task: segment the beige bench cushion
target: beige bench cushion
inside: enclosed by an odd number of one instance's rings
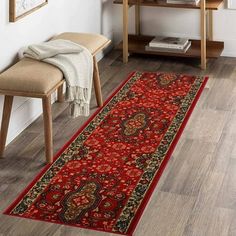
[[[97,34],[78,33],[74,33],[66,32],[68,33],[63,33],[54,37],[53,39],[60,39],[69,40],[79,44],[85,47],[94,55],[97,53],[110,43],[110,40],[109,40],[104,36]]]
[[[54,87],[63,79],[63,75],[61,71],[57,68],[51,65],[46,63],[33,60],[34,59],[25,58],[20,61],[11,67],[6,71],[0,75],[0,90],[13,91],[28,93],[46,94],[48,92]]]
[[[61,71],[57,68],[51,65],[46,63],[33,60],[32,59],[24,58],[6,71],[0,75],[0,93],[4,93],[7,94],[7,91],[13,91],[26,93],[33,94],[31,93],[42,94],[46,94],[54,87],[63,79],[63,75]],[[55,39],[63,39],[70,40],[74,42],[82,45],[87,48],[94,55],[108,45],[110,41],[105,37],[101,35],[94,34],[78,33],[64,33],[52,38]]]

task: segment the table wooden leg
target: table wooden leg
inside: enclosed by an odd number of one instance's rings
[[[0,157],[3,157],[4,152],[6,143],[7,136],[9,124],[10,118],[12,107],[13,100],[13,96],[9,96],[5,95],[3,111],[2,117],[2,121],[0,135]]]
[[[201,13],[201,67],[204,71],[206,68],[206,4],[205,0],[201,0],[201,5],[200,9]]]
[[[211,42],[213,39],[213,11],[212,10],[208,10],[208,38]]]
[[[128,62],[128,7],[129,9],[128,4],[128,0],[123,0],[123,62],[126,63]]]
[[[136,35],[140,35],[141,34],[141,30],[140,15],[140,4],[136,5],[135,6],[135,31]],[[138,0],[139,2],[137,3],[140,3],[140,0]]]

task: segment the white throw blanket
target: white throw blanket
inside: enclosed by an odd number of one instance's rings
[[[58,39],[59,40],[54,40],[37,45],[31,45],[23,52],[24,56],[51,64],[59,68],[63,72],[66,82],[66,100],[71,103],[71,113],[74,118],[80,115],[87,116],[89,115],[89,109],[91,94],[92,83],[93,69],[93,59],[91,53],[84,47],[68,40],[64,40]]]

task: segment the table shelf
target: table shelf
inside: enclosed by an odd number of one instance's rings
[[[170,56],[181,57],[200,58],[201,56],[201,44],[200,40],[191,40],[191,46],[187,51],[186,53],[175,53],[163,52],[147,51],[145,50],[145,46],[155,37],[153,36],[145,36],[129,35],[129,42],[128,44],[129,52],[132,53],[151,55],[157,55]],[[206,57],[209,58],[218,58],[221,54],[224,48],[224,42],[216,41],[207,41],[206,44],[207,49],[206,50]],[[116,48],[122,50],[123,48],[123,42],[121,42]]]

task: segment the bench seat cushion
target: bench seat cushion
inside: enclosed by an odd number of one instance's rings
[[[106,46],[109,44],[110,40],[105,37],[105,36],[97,34],[79,33],[68,32],[57,35],[52,39],[60,39],[69,40],[79,44],[85,47],[90,51],[92,55],[94,55],[104,48]]]
[[[11,67],[0,75],[0,90],[13,91],[21,92],[25,93],[29,93],[46,94],[54,87],[63,79],[63,75],[61,71],[57,68],[49,64],[31,59],[25,58],[20,61]]]
[[[0,75],[0,93],[7,94],[7,91],[25,93],[25,95],[34,93],[39,94],[46,94],[53,88],[63,79],[63,75],[61,71],[57,68],[49,64],[31,59],[25,58],[20,61],[11,67]],[[85,47],[94,55],[98,52],[102,50],[110,41],[105,37],[101,35],[94,34],[78,33],[63,33],[56,36],[51,40],[60,39],[70,40],[81,45]]]

